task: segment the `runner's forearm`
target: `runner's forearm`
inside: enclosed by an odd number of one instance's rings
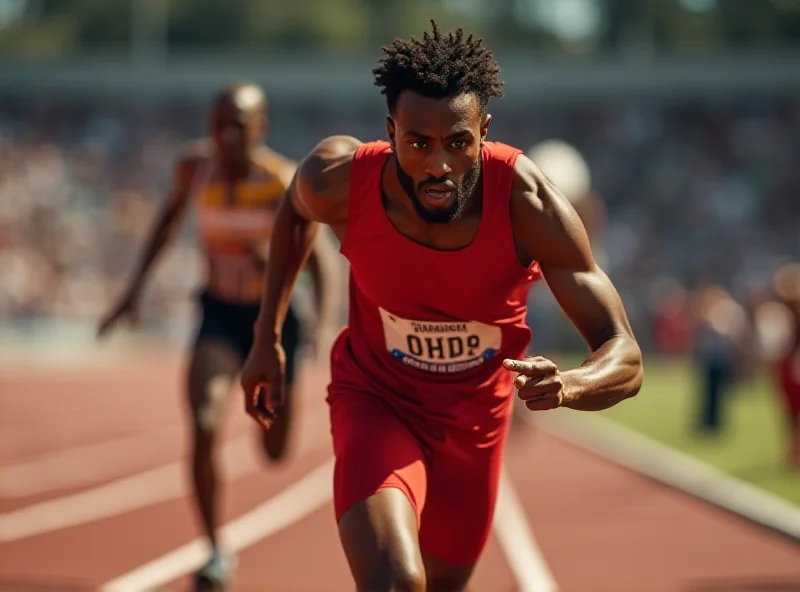
[[[156,261],[164,248],[174,236],[183,212],[183,203],[170,203],[163,212],[152,230],[128,287],[127,295],[136,296],[143,286],[145,280],[152,266]]]
[[[641,351],[633,338],[628,335],[620,335],[605,342],[578,368],[562,373],[567,399],[563,406],[582,411],[597,411],[607,409],[626,399],[636,395],[641,387],[643,378],[643,372]]]
[[[310,254],[319,228],[317,223],[309,221],[298,215],[288,198],[283,200],[278,210],[270,242],[265,288],[263,293],[259,315],[254,328],[256,340],[273,342],[280,339],[282,326],[287,313],[293,290],[300,271]]]
[[[335,321],[339,308],[340,301],[339,294],[340,289],[339,281],[340,275],[335,243],[322,231],[318,235],[308,262],[310,272],[314,285],[314,297],[316,309],[319,315],[319,322],[321,326],[331,327]]]

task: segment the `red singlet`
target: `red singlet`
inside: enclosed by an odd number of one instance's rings
[[[794,336],[794,340],[791,347],[780,361],[778,365],[778,379],[781,391],[787,411],[792,418],[800,417],[800,311],[797,305],[793,305],[792,310],[792,314],[795,326]]]
[[[445,562],[464,565],[477,561],[490,532],[506,430],[511,412],[514,375],[502,367],[503,358],[523,358],[532,332],[525,323],[527,297],[532,282],[540,277],[538,263],[524,268],[516,253],[510,216],[510,197],[514,166],[520,150],[488,141],[482,148],[483,214],[476,237],[470,245],[457,251],[439,251],[419,244],[399,233],[388,219],[381,197],[381,176],[391,149],[386,141],[363,144],[354,157],[351,174],[348,223],[341,251],[350,262],[349,320],[331,353],[332,380],[328,397],[336,462],[334,497],[337,521],[350,506],[389,486],[404,491],[418,513],[422,551]]]

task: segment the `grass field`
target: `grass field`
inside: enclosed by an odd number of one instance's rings
[[[800,505],[800,474],[787,471],[784,462],[786,433],[779,407],[779,401],[767,377],[760,376],[738,384],[725,405],[725,430],[717,437],[699,436],[693,430],[698,399],[696,381],[693,368],[689,362],[650,358],[645,361],[646,377],[642,392],[636,397],[602,413],[608,417],[753,484]]]

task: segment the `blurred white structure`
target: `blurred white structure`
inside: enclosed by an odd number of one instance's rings
[[[589,168],[585,160],[578,150],[571,145],[559,139],[549,139],[536,144],[530,148],[526,154],[564,194],[574,205],[587,197],[591,189],[591,176]]]

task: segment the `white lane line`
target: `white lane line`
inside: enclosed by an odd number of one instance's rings
[[[787,501],[677,450],[598,414],[571,414],[553,414],[536,422],[522,415],[525,421],[558,437],[606,459],[747,519],[754,523],[782,534],[795,541],[800,541],[800,509]]]
[[[65,489],[89,486],[108,479],[117,478],[129,473],[131,458],[158,458],[163,450],[172,448],[176,441],[182,440],[184,429],[172,427],[89,444],[58,449],[41,454],[37,458],[6,464],[0,468],[0,498],[11,499],[57,491]]]
[[[313,470],[277,495],[225,525],[220,532],[220,538],[232,552],[238,552],[268,537],[300,520],[326,504],[332,496],[333,458]],[[199,537],[184,545],[104,584],[99,592],[140,592],[162,585],[194,571],[207,559],[208,550],[206,541]]]
[[[511,479],[504,466],[502,471],[496,511],[493,526],[498,541],[505,554],[519,586],[519,592],[557,592],[558,587],[537,544]]]
[[[185,461],[177,461],[172,463],[78,493],[38,503],[0,515],[0,543],[15,541],[36,535],[92,522],[180,497],[188,492]],[[252,437],[240,437],[226,442],[221,449],[221,462],[226,480],[239,478],[257,471],[259,467],[259,459]]]

